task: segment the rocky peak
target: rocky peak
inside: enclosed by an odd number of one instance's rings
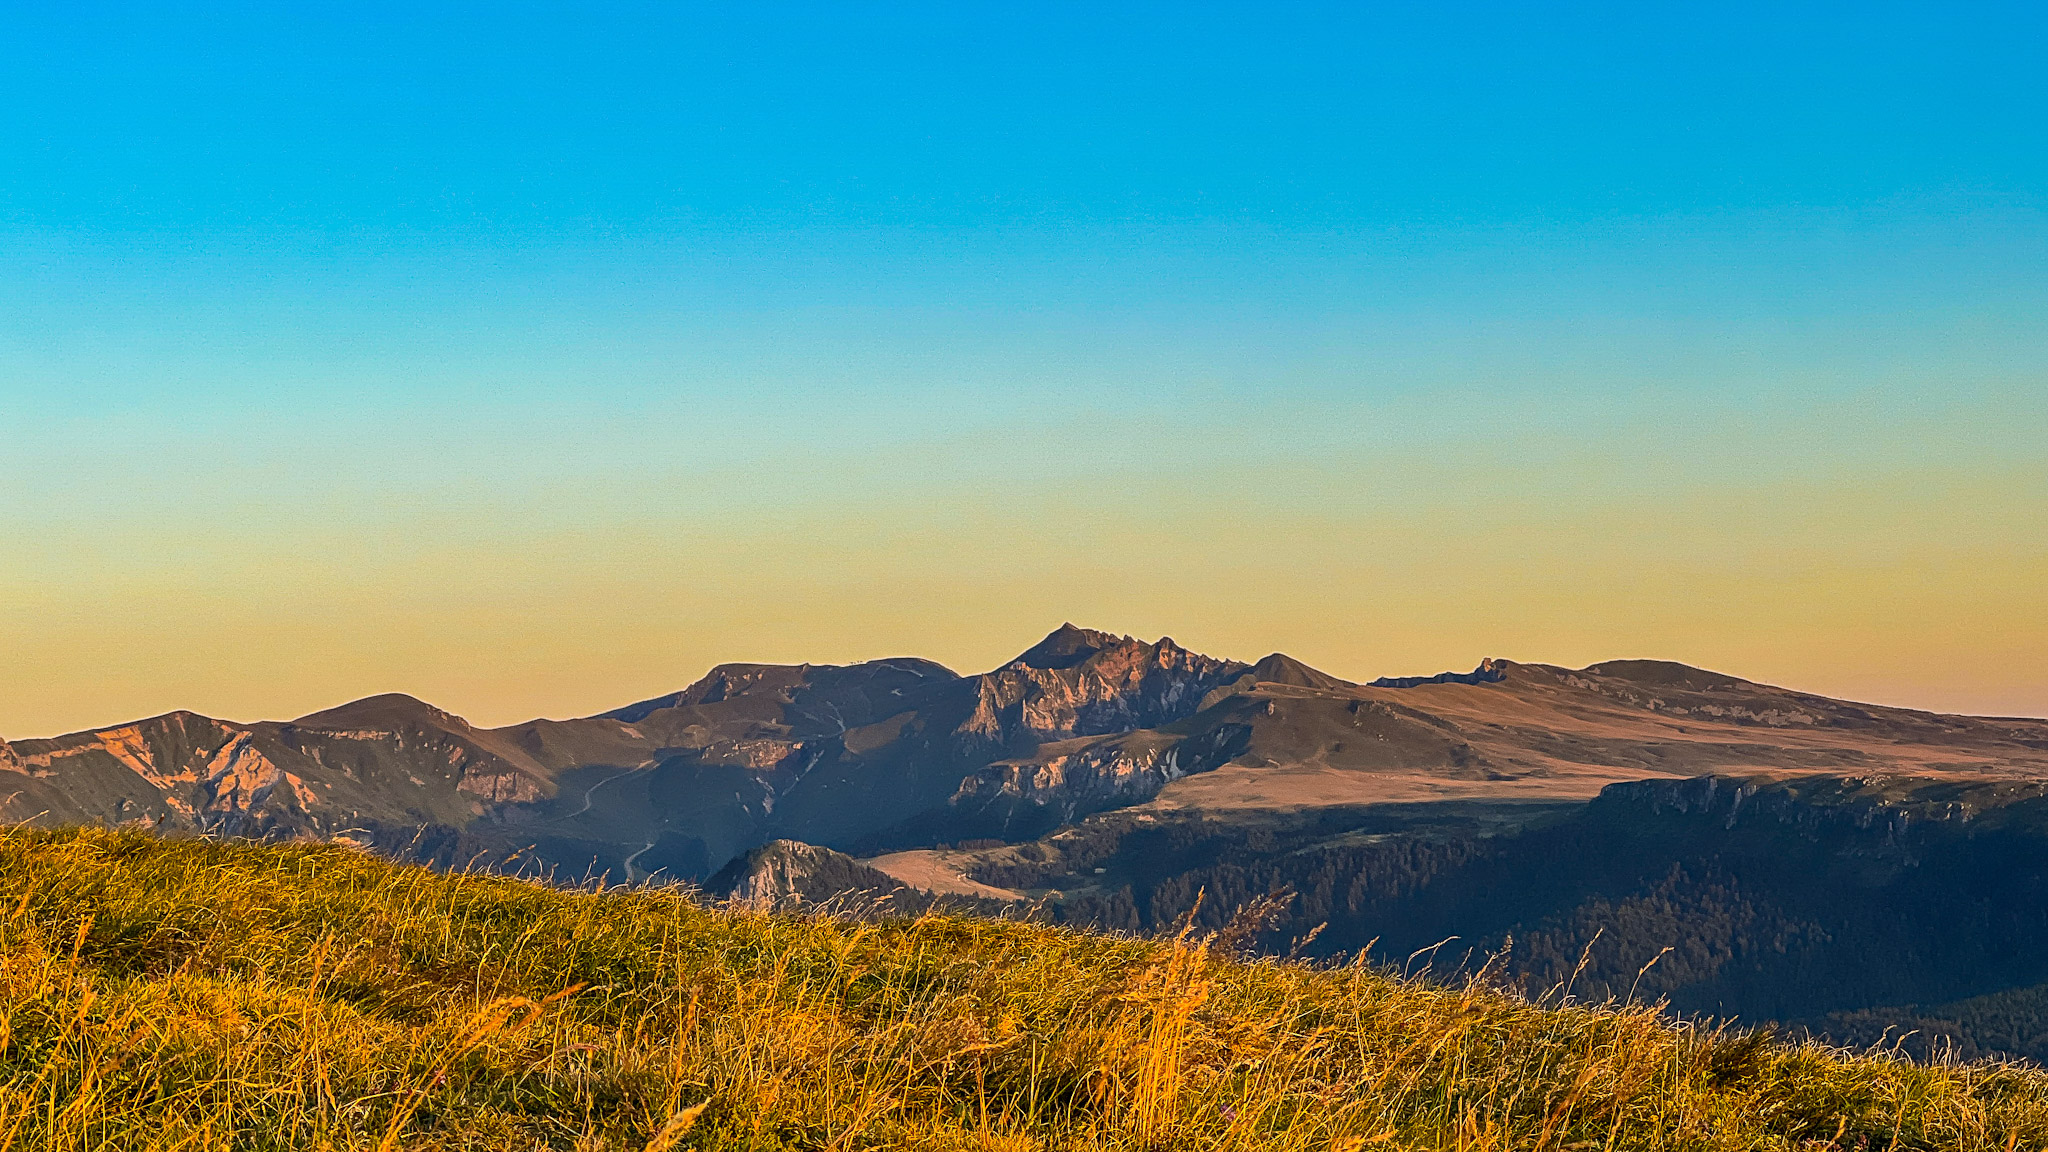
[[[842,853],[800,841],[775,839],[734,859],[725,868],[705,882],[705,891],[737,903],[767,908],[802,901],[818,903],[846,893],[883,894],[906,889],[902,883]]]
[[[1042,670],[1067,669],[1084,662],[1103,651],[1117,646],[1138,643],[1131,637],[1078,627],[1068,621],[1016,658],[1011,664]]]
[[[0,739],[0,771],[10,771],[25,774],[26,770],[11,747],[4,739]]]
[[[1003,668],[976,678],[977,700],[972,714],[960,729],[978,744],[1014,747],[1079,736],[1100,735],[1158,726],[1193,715],[1208,692],[1231,681],[1248,669],[1244,664],[1189,652],[1167,637],[1150,644],[1135,639],[1066,625]]]

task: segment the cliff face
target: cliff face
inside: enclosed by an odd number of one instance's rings
[[[996,762],[983,772],[964,780],[952,801],[958,805],[1003,796],[1056,808],[1065,819],[1090,801],[1133,801],[1153,797],[1165,784],[1187,775],[1177,742],[1139,741],[1105,741],[1068,752],[1055,753],[1036,760]]]
[[[1167,785],[1186,776],[1220,767],[1245,751],[1252,730],[1248,724],[1221,724],[1187,735],[1148,730],[1110,738],[1058,742],[1041,747],[1033,757],[997,761],[963,780],[950,802],[961,809],[976,809],[1007,801],[1034,805],[1064,823],[1096,811],[1139,803],[1156,797]]]
[[[1780,825],[1811,836],[1830,832],[1879,833],[1888,844],[1912,832],[1992,833],[2016,827],[2032,831],[2048,826],[2048,780],[1998,776],[1934,778],[1883,774],[1781,778],[1715,774],[1687,779],[1637,781],[1611,785],[1597,797],[1588,814],[1616,820],[1653,820],[1676,817],[1707,821],[1726,829]]]
[[[548,787],[545,770],[453,717],[406,697],[377,699],[288,723],[233,724],[181,711],[137,723],[42,741],[25,741],[14,751],[19,768],[39,787],[9,803],[17,811],[32,803],[58,821],[112,823],[143,821],[160,827],[236,835],[324,837],[359,822],[419,823],[471,820],[489,804],[538,798]]]
[[[1129,637],[1079,629],[1068,623],[1003,668],[976,678],[973,710],[957,730],[970,746],[999,749],[1163,726],[1195,714],[1207,694],[1245,672],[1248,666],[1187,651],[1166,637],[1148,645]]]

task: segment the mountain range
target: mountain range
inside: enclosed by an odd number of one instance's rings
[[[575,873],[703,878],[743,851],[777,838],[869,853],[978,839],[1027,840],[1094,812],[1138,805],[1219,812],[1280,811],[1449,800],[1501,802],[1585,800],[1615,781],[1733,771],[2048,776],[2048,721],[1960,717],[1847,703],[1658,661],[1614,661],[1576,670],[1490,659],[1473,672],[1352,684],[1277,653],[1251,665],[1197,654],[1165,638],[1152,642],[1064,625],[997,670],[965,677],[931,661],[899,657],[844,666],[721,664],[687,689],[590,717],[484,729],[407,695],[379,695],[286,722],[234,723],[184,711],[45,740],[0,743],[0,816],[17,821],[154,825],[235,835],[356,837],[389,851],[444,861],[517,852]]]
[[[702,879],[745,850],[778,838],[869,854],[970,840],[1026,841],[1091,813],[1137,805],[1214,812],[1291,811],[1433,801],[1577,801],[1619,781],[1721,772],[1907,774],[1983,778],[2048,776],[2048,721],[1963,717],[1853,704],[1658,661],[1613,661],[1577,670],[1488,659],[1476,671],[1352,684],[1277,653],[1251,665],[1067,624],[994,671],[964,677],[932,661],[898,657],[843,666],[722,664],[684,690],[585,718],[484,729],[407,695],[379,695],[285,722],[234,723],[184,711],[50,739],[0,743],[0,817],[44,823],[133,823],[234,835],[361,838],[385,850],[443,861],[516,852],[572,872]]]
[[[1655,994],[1684,1012],[1793,1022],[1834,1037],[1872,1038],[1903,1024],[1963,1051],[2048,1057],[2048,961],[2048,899],[2048,720],[1957,716],[1845,702],[1658,660],[1616,660],[1577,669],[1493,659],[1472,670],[1351,683],[1278,653],[1247,664],[1066,624],[997,669],[969,676],[908,656],[847,665],[722,664],[683,690],[593,716],[484,729],[407,695],[376,696],[289,721],[239,723],[181,712],[48,739],[0,742],[0,819],[37,824],[143,824],[172,833],[349,840],[402,860],[547,872],[558,879],[685,880],[756,901],[864,894],[907,907],[1020,908],[1063,922],[1141,932],[1223,921],[1279,891],[1287,906],[1258,938],[1271,951],[1372,951],[1391,962],[1447,940],[1530,982],[1578,979],[1586,992]]]

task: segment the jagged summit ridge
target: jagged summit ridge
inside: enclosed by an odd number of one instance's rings
[[[1121,644],[1135,643],[1132,637],[1079,627],[1067,621],[1014,659],[1011,665],[1049,671],[1068,668],[1085,661],[1098,653]]]
[[[1010,664],[975,679],[977,694],[974,709],[960,730],[993,748],[1154,727],[1191,716],[1208,693],[1249,669],[1244,664],[1187,651],[1167,636],[1150,643],[1066,624]]]

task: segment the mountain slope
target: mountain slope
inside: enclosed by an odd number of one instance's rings
[[[2048,721],[1963,717],[1847,703],[1662,662],[1616,661],[1580,670],[1491,659],[1473,674],[1379,682],[1382,686],[1323,688],[1271,682],[1238,683],[1236,700],[1218,698],[1193,724],[1249,726],[1243,750],[1225,770],[1169,784],[1158,803],[1192,809],[1279,808],[1454,799],[1589,799],[1610,782],[1735,770],[1804,772],[1990,773],[2029,777],[2048,772]]]

